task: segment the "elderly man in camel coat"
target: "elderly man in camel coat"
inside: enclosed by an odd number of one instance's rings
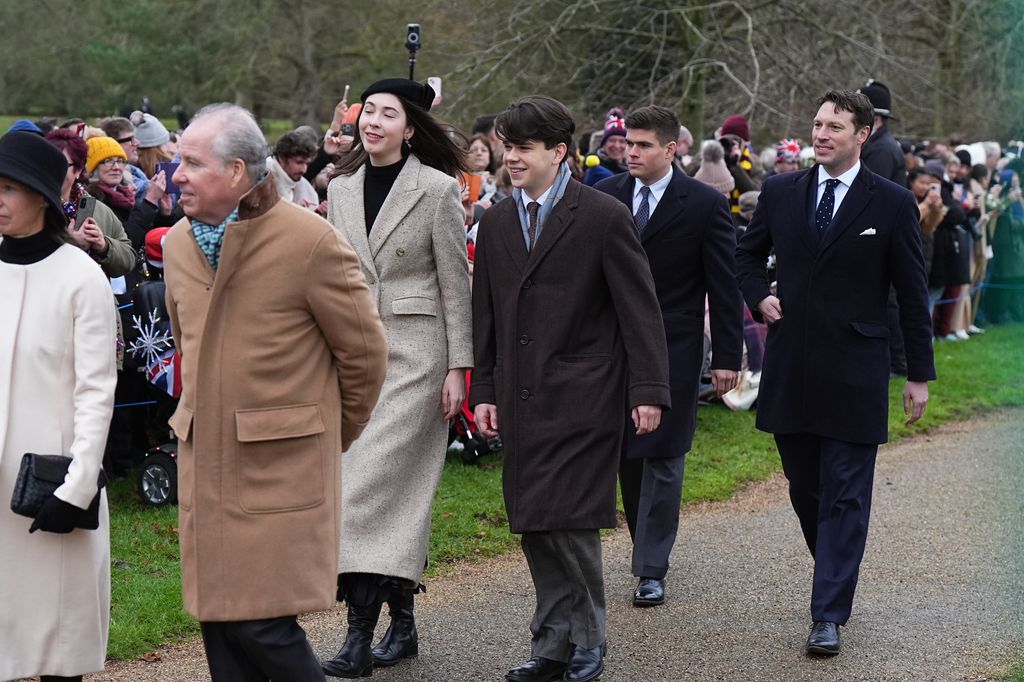
[[[183,392],[180,405],[170,422],[179,438],[179,498],[183,591],[186,610],[200,619],[212,680],[323,680],[320,666],[294,616],[301,612],[328,608],[333,604],[339,533],[340,454],[360,435],[376,402],[384,376],[387,351],[382,327],[351,246],[319,216],[279,199],[272,178],[264,176],[265,141],[250,113],[232,105],[213,105],[201,111],[180,139],[182,162],[174,177],[186,217],[169,231],[165,245],[167,300],[173,333],[182,358]]]

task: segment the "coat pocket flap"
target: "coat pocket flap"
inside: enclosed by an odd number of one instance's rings
[[[875,338],[889,338],[889,330],[886,324],[867,322],[849,322],[852,328],[864,336]]]
[[[178,439],[186,442],[189,441],[191,428],[193,417],[193,412],[184,403],[180,403],[174,413],[168,420],[168,424],[173,430]]]
[[[419,296],[411,296],[395,299],[392,303],[392,312],[396,315],[422,315],[437,316],[437,306],[434,298]]]
[[[266,408],[235,410],[237,433],[238,442],[255,442],[293,438],[323,433],[325,429],[317,402],[297,405]]]

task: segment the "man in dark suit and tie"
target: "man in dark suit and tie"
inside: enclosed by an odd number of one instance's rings
[[[771,177],[764,183],[753,218],[737,249],[737,265],[744,298],[755,316],[762,316],[769,326],[758,404],[757,428],[774,433],[793,505],[815,564],[811,602],[812,627],[807,641],[808,654],[833,655],[840,652],[839,627],[848,621],[866,540],[877,446],[887,440],[889,361],[886,305],[890,282],[897,292],[909,374],[902,396],[909,424],[923,416],[928,397],[927,381],[935,379],[925,272],[916,202],[909,191],[869,171],[860,161],[860,151],[871,132],[874,110],[866,95],[835,89],[822,97],[813,125],[812,138],[817,164],[808,170]],[[766,275],[766,258],[774,246],[777,260],[777,295],[772,295]]]
[[[626,424],[619,475],[624,507],[633,543],[632,571],[640,580],[632,598],[635,606],[656,606],[664,603],[669,556],[677,535],[685,458],[695,432],[698,390],[703,354],[705,295],[710,301],[712,349],[712,379],[719,395],[735,387],[742,356],[743,305],[735,274],[735,230],[730,215],[728,202],[723,195],[673,167],[680,124],[674,112],[663,107],[647,105],[626,117],[627,172],[602,180],[594,187],[615,197],[630,209],[648,258],[664,322],[668,347],[673,410],[664,414],[658,432],[639,436]]]

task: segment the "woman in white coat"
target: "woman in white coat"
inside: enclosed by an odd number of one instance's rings
[[[358,121],[359,143],[340,163],[328,190],[328,219],[347,236],[356,251],[382,320],[389,348],[387,374],[378,404],[363,435],[343,457],[339,584],[339,597],[348,603],[348,632],[345,643],[335,658],[322,664],[327,675],[349,678],[371,675],[373,666],[388,666],[419,652],[413,614],[413,596],[418,589],[427,557],[432,503],[445,460],[449,420],[458,412],[466,395],[465,370],[472,366],[471,303],[464,217],[458,178],[467,170],[463,151],[428,112],[435,95],[431,87],[404,79],[387,79],[371,85],[362,95],[363,106]],[[392,621],[384,639],[371,651],[370,644],[383,601],[389,604]]]
[[[66,242],[66,224],[59,195],[68,164],[63,154],[38,135],[17,131],[0,139],[0,452],[0,681],[41,675],[43,681],[82,680],[82,674],[102,670],[106,652],[109,615],[109,538],[106,500],[101,492],[97,530],[76,529],[76,519],[94,500],[112,409],[115,384],[115,314],[110,287],[100,268],[82,250]],[[23,454],[27,453],[71,456],[72,462],[64,481],[32,520],[12,513],[9,504]]]

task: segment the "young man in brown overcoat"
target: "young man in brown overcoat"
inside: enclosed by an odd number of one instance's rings
[[[175,174],[186,218],[170,229],[165,244],[167,304],[175,342],[182,355],[183,394],[170,423],[179,440],[179,519],[184,607],[200,621],[212,681],[324,680],[320,665],[295,618],[298,613],[329,608],[335,600],[339,530],[341,453],[360,435],[375,404],[384,378],[387,349],[382,326],[353,249],[324,219],[278,197],[273,178],[263,173],[265,140],[250,113],[234,105],[214,105],[199,112],[180,139],[181,164]]]
[[[505,445],[503,488],[511,530],[520,534],[537,593],[531,658],[505,675],[511,682],[537,682],[557,679],[585,682],[601,676],[605,651],[605,605],[599,529],[616,526],[615,489],[624,415],[630,413],[638,434],[654,431],[670,401],[665,335],[652,277],[629,211],[617,200],[572,180],[565,159],[576,126],[565,106],[550,97],[529,96],[514,103],[496,119],[496,132],[505,145],[504,161],[515,188],[513,196],[490,209],[481,221],[476,249],[473,299],[475,364],[470,395],[477,423],[487,437],[500,433]]]

